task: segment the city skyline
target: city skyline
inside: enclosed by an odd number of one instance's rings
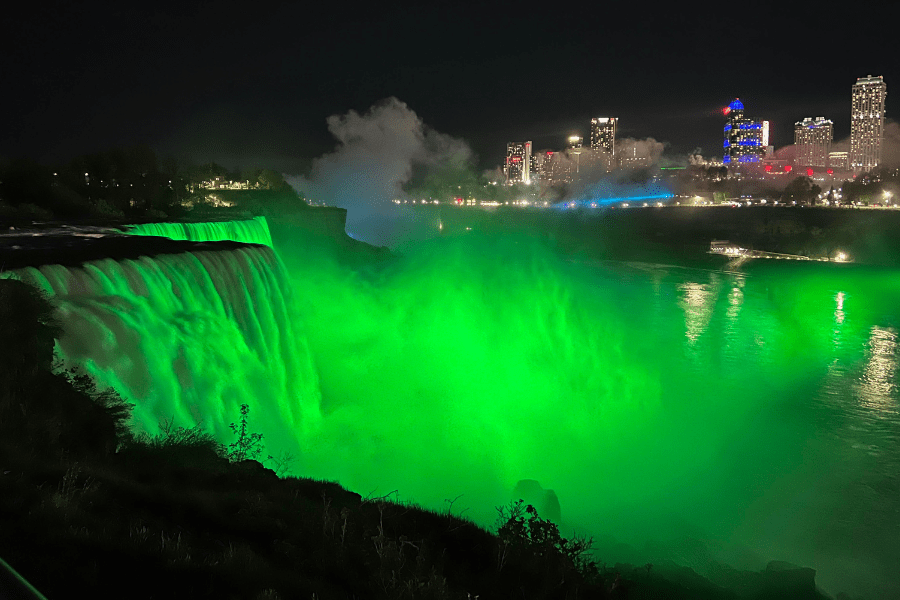
[[[846,145],[850,150],[831,151],[835,141],[833,121],[824,117],[805,117],[794,123],[793,139],[777,146],[771,142],[771,121],[750,119],[744,115],[744,106],[740,98],[735,98],[721,112],[726,118],[724,147],[721,162],[726,165],[741,163],[762,163],[766,158],[780,162],[775,156],[775,151],[791,146],[795,147],[789,162],[796,166],[853,170],[854,176],[884,165],[883,155],[885,138],[887,83],[882,76],[867,75],[856,79],[851,92],[850,134],[839,141],[842,147]],[[619,119],[615,117],[595,118],[590,121],[590,145],[587,152],[599,152],[608,155],[608,170],[622,165],[622,161],[615,158],[616,131]],[[535,155],[537,161],[546,153],[548,159],[576,147],[572,141],[576,139],[579,150],[583,139],[579,130],[567,137],[568,145],[563,151],[556,146],[542,150]],[[718,163],[718,156],[711,154],[699,157]]]
[[[726,57],[718,49],[713,33],[743,14],[743,9],[718,6],[645,11],[623,6],[606,10],[600,36],[588,8],[546,13],[539,20],[491,5],[474,7],[365,6],[351,14],[326,6],[306,8],[262,2],[250,9],[237,3],[189,6],[163,2],[136,8],[101,2],[78,7],[52,2],[39,6],[17,6],[4,22],[2,39],[9,92],[0,99],[0,109],[7,119],[0,141],[0,157],[26,155],[46,162],[143,142],[161,153],[226,164],[256,163],[289,172],[300,172],[315,158],[335,148],[326,119],[352,110],[361,113],[392,96],[410,106],[428,127],[469,143],[482,169],[502,162],[507,141],[531,139],[535,149],[558,147],[558,141],[577,131],[589,143],[591,118],[616,116],[618,138],[655,139],[667,145],[666,154],[687,155],[699,148],[706,156],[721,154],[721,108],[737,96],[771,124],[772,143],[781,147],[793,139],[793,124],[807,115],[822,115],[834,121],[835,140],[850,136],[848,84],[869,73],[897,79],[890,40],[861,26],[862,12],[841,21],[845,29],[815,64],[804,63],[776,41],[790,38],[792,47],[818,44],[818,32],[797,31],[788,17],[767,19],[763,45],[733,46]],[[861,54],[841,49],[866,48]]]

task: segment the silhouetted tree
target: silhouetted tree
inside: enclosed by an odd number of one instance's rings
[[[813,184],[811,178],[804,176],[799,176],[788,184],[782,194],[782,201],[787,202],[795,202],[798,204],[805,204],[810,205],[815,203],[815,199],[822,190],[818,185]]]

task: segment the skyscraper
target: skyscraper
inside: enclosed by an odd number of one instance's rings
[[[727,117],[724,129],[724,151],[723,162],[727,165],[734,165],[738,163],[758,163],[766,151],[763,138],[764,130],[764,123],[746,118],[744,114],[744,104],[736,97],[722,113]],[[766,134],[769,128],[765,126]]]
[[[592,150],[609,154],[614,156],[615,150],[615,141],[617,122],[617,118],[593,118],[591,121],[591,129],[590,146]]]
[[[811,166],[826,167],[833,139],[833,122],[822,117],[812,118],[808,117],[795,124],[794,135],[794,143],[797,151],[795,162],[800,166]]]
[[[851,131],[851,146],[849,156],[849,167],[857,174],[874,168],[882,162],[882,154],[886,93],[886,85],[882,76],[874,77],[870,75],[864,78],[859,78],[852,88]]]
[[[576,134],[568,137],[567,142],[566,154],[574,163],[574,169],[576,176],[580,171],[581,159],[581,155],[583,151],[583,137]]]
[[[615,163],[615,143],[617,124],[617,118],[610,117],[608,118],[593,118],[591,121],[591,130],[590,145],[592,162],[596,165],[602,165],[609,172]]]
[[[507,185],[519,183],[531,184],[532,152],[532,141],[525,142],[510,142],[507,146],[507,155],[504,170]]]

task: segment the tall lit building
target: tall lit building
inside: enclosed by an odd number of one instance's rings
[[[726,123],[724,129],[724,151],[723,162],[727,165],[735,165],[739,163],[758,163],[764,156],[768,140],[763,138],[768,136],[768,122],[755,121],[745,117],[743,103],[736,97],[723,112],[726,117]]]
[[[800,166],[811,166],[826,167],[833,140],[833,122],[822,117],[812,118],[808,117],[795,124],[794,133],[794,142],[796,149],[795,163]]]
[[[553,165],[554,151],[544,150],[534,154],[534,171],[532,174],[532,179],[536,179],[545,184],[552,183],[554,179]]]
[[[870,75],[864,78],[859,78],[852,88],[851,129],[851,146],[849,156],[850,169],[855,173],[860,173],[874,168],[882,162],[882,152],[884,128],[886,85],[882,76],[874,77]]]
[[[613,117],[608,118],[593,118],[591,121],[591,129],[590,146],[593,164],[598,165],[602,165],[609,172],[615,163],[615,143],[617,124],[618,119]]]
[[[615,151],[615,142],[617,123],[617,118],[593,118],[591,121],[591,129],[590,146],[592,150],[614,155]]]
[[[507,155],[504,167],[504,172],[506,176],[506,184],[510,185],[518,183],[531,184],[532,154],[532,141],[524,142],[510,142],[507,146]]]
[[[580,172],[581,160],[581,155],[583,151],[583,137],[579,135],[570,135],[567,140],[567,146],[566,153],[574,162],[574,168],[576,176]]]

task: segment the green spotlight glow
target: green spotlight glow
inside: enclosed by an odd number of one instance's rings
[[[383,266],[351,268],[295,231],[279,226],[271,230],[282,263],[271,249],[260,247],[88,264],[82,270],[51,266],[16,273],[55,295],[67,332],[58,349],[136,403],[137,426],[152,431],[164,417],[188,426],[200,419],[225,442],[241,403],[250,403],[252,427],[264,434],[270,451],[290,450],[302,456],[298,474],[336,480],[362,494],[391,492],[441,511],[447,499],[463,494],[456,506],[486,525],[520,479],[535,479],[560,497],[564,531],[578,526],[599,535],[602,560],[658,560],[664,555],[702,570],[710,557],[755,569],[775,558],[817,568],[820,586],[891,596],[891,570],[900,560],[895,542],[900,452],[897,377],[900,285],[894,272],[828,263],[757,264],[738,274],[640,264],[575,262],[524,236],[470,234],[407,245],[402,256]],[[684,538],[703,540],[711,556],[687,552]],[[608,534],[632,546],[616,546]]]

